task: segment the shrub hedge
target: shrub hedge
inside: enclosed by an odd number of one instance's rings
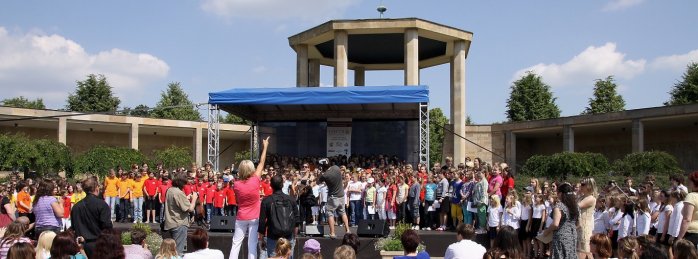
[[[71,158],[70,151],[67,146],[56,141],[44,139],[30,139],[26,136],[22,134],[0,134],[0,169],[9,170],[17,170],[24,171],[35,170],[39,173],[44,173],[55,172],[63,170],[69,170],[72,163]]]

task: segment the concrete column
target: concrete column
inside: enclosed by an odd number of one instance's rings
[[[510,168],[515,172],[516,170],[516,135],[514,132],[510,131],[506,131],[505,134],[505,140],[506,154],[505,152],[506,161]]]
[[[642,121],[638,119],[636,119],[632,121],[632,151],[633,153],[642,152],[644,151],[644,125]]]
[[[347,77],[348,71],[348,36],[347,31],[339,30],[335,31],[334,38],[334,56],[335,60],[334,75],[334,85],[335,87],[339,86],[343,87],[348,85],[348,81]]]
[[[452,58],[451,67],[451,101],[452,105],[451,110],[452,122],[454,126],[454,132],[461,136],[465,136],[465,122],[466,118],[465,99],[465,89],[466,85],[465,78],[465,71],[466,67],[465,60],[465,56],[466,46],[465,41],[456,41],[454,44],[454,55]],[[464,162],[465,155],[465,140],[460,137],[454,136],[454,164],[458,164]]]
[[[404,36],[404,61],[405,65],[404,76],[404,85],[419,85],[419,76],[418,35],[418,31],[414,28],[410,28],[405,31]]]
[[[133,149],[138,150],[139,146],[139,124],[134,122],[135,123],[131,123],[130,130],[129,138],[130,142],[130,148]]]
[[[317,59],[309,59],[308,62],[308,86],[313,87],[318,87],[320,84],[320,61]]]
[[[563,152],[574,152],[574,129],[570,126],[569,125],[563,127]]]
[[[365,86],[365,68],[361,67],[356,67],[358,68],[354,69],[354,85],[357,86]]]
[[[67,145],[67,118],[65,117],[59,117],[58,120],[58,142],[62,143]]]
[[[309,84],[309,73],[308,68],[309,70],[308,61],[308,45],[304,44],[300,44],[296,46],[297,60],[297,87],[307,87]]]
[[[194,146],[194,161],[195,161],[197,165],[201,166],[202,165],[203,143],[202,139],[203,139],[202,133],[202,129],[200,126],[196,128],[195,129],[193,142]]]

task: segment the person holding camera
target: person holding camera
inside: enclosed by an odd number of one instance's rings
[[[92,257],[97,238],[103,230],[113,228],[111,217],[111,210],[109,206],[99,195],[100,191],[98,181],[96,177],[92,176],[82,181],[82,187],[86,194],[86,197],[74,205],[71,212],[71,223],[76,235],[80,241],[84,241],[84,249],[88,257]]]
[[[189,211],[193,213],[198,195],[195,191],[191,195],[191,201],[182,190],[187,181],[187,175],[183,172],[178,172],[173,174],[172,187],[167,190],[165,194],[165,202],[164,223],[162,226],[162,230],[169,232],[176,243],[177,251],[179,255],[183,254],[186,243],[189,224]]]

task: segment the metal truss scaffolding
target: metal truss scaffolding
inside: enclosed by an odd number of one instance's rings
[[[219,131],[220,121],[220,110],[217,105],[208,104],[208,135],[207,142],[208,146],[207,153],[207,161],[211,163],[213,170],[217,172],[219,171],[220,139]]]
[[[258,161],[260,155],[258,133],[259,135],[257,123],[251,126],[250,131],[251,131],[250,138],[250,159],[253,161]]]
[[[429,118],[428,103],[424,102],[419,103],[419,163],[424,165],[428,168],[430,168],[429,161],[429,140],[430,142],[429,133]]]

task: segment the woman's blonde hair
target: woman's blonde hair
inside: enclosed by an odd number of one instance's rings
[[[48,259],[43,256],[46,253],[50,253],[53,241],[56,235],[56,233],[52,231],[45,231],[40,234],[40,235],[37,242],[35,257],[37,259]]]
[[[246,180],[250,178],[255,171],[254,163],[252,161],[248,160],[244,160],[242,161],[241,161],[238,167],[238,178],[241,180]]]
[[[276,244],[275,251],[275,252],[278,257],[282,257],[287,258],[289,257],[292,251],[291,250],[291,244],[287,239],[283,238],[279,238]]]
[[[582,179],[580,183],[580,185],[586,186],[585,187],[586,189],[591,190],[591,195],[595,197],[599,196],[598,195],[598,192],[597,187],[595,181],[593,177],[587,177],[583,179]]]
[[[639,243],[638,243],[636,238],[632,236],[628,236],[624,238],[623,238],[618,241],[618,249],[617,247],[619,258],[638,259],[639,259],[639,254],[638,256],[639,250]]]
[[[333,258],[336,259],[354,259],[356,258],[356,254],[354,250],[351,246],[346,245],[342,245],[342,246],[337,247],[334,252]]]
[[[178,255],[176,249],[176,243],[174,239],[168,238],[162,241],[159,252],[155,258],[158,259],[169,259],[173,257],[177,257]]]

